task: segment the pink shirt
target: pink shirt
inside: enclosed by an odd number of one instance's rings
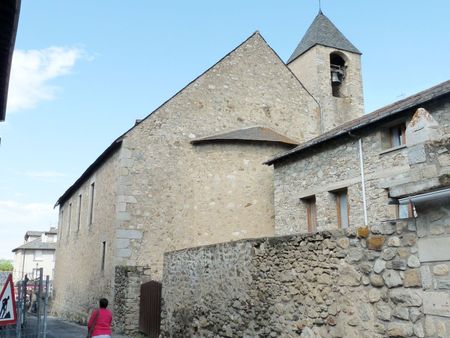
[[[108,309],[104,308],[100,308],[93,311],[90,318],[88,322],[88,330],[90,329],[94,322],[96,317],[97,317],[97,311],[101,311],[100,312],[97,319],[95,323],[95,326],[92,333],[92,336],[103,335],[111,335],[112,331],[111,332],[112,315],[111,311]]]

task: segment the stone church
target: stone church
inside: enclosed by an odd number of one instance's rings
[[[58,242],[54,288],[55,295],[53,313],[74,320],[85,320],[89,310],[101,295],[114,300],[113,308],[116,313],[116,328],[130,331],[137,327],[139,284],[148,280],[162,280],[164,253],[183,249],[250,238],[257,238],[317,229],[318,207],[312,203],[313,197],[321,204],[320,194],[331,187],[316,191],[306,185],[312,182],[303,165],[286,158],[300,151],[303,145],[334,134],[337,127],[364,119],[363,95],[361,73],[361,53],[333,24],[323,13],[319,12],[288,61],[284,63],[259,34],[255,33],[145,118],[136,122],[135,126],[116,139],[58,200],[59,212]],[[288,168],[290,179],[278,174],[280,168]],[[308,164],[308,170],[319,170],[321,163]],[[291,196],[296,188],[302,188],[300,199]],[[323,175],[332,175],[333,169],[324,169]],[[305,214],[297,214],[299,208]],[[332,191],[343,191],[339,187]]]

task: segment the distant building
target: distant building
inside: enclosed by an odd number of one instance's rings
[[[2,0],[0,3],[0,78],[0,122],[5,120],[9,81],[11,64],[17,30],[21,0]]]
[[[23,279],[26,274],[30,280],[38,277],[38,270],[43,267],[44,276],[49,275],[49,279],[53,281],[55,261],[55,255],[57,236],[57,232],[55,228],[52,228],[48,231],[27,231],[24,237],[24,244],[12,250],[15,254],[13,265],[14,266],[13,279],[16,281]]]

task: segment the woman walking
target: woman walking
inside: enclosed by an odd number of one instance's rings
[[[88,322],[88,333],[87,338],[111,338],[111,332],[112,315],[111,311],[107,308],[108,304],[108,300],[106,298],[102,298],[99,302],[99,308],[93,311]]]

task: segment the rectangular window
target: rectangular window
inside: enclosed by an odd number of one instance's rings
[[[406,139],[405,135],[406,127],[405,123],[400,123],[402,124],[399,124],[389,128],[390,144],[391,147],[397,147],[406,144]]]
[[[69,203],[68,220],[68,225],[67,234],[69,238],[70,235],[71,220],[72,208],[72,203]]]
[[[82,200],[82,196],[83,195],[79,194],[78,200],[78,204],[77,221],[77,231],[78,233],[80,229],[81,217],[81,208]]]
[[[316,200],[315,196],[309,196],[311,197],[302,198],[302,202],[303,202],[306,208],[307,214],[307,219],[308,231],[309,233],[314,232],[317,228],[317,213]]]
[[[64,210],[61,210],[60,218],[59,222],[59,226],[58,233],[60,242],[63,237],[63,233],[62,228],[63,230],[64,216]]]
[[[336,201],[337,216],[338,222],[338,226],[341,228],[348,228],[349,226],[349,212],[348,193],[347,189],[336,191],[332,193],[334,194]]]
[[[41,261],[43,258],[42,250],[35,250],[34,253],[34,260],[37,261]]]
[[[408,204],[401,204],[397,205],[397,218],[399,219],[403,219],[415,217],[415,213],[413,205],[410,203]]]
[[[104,271],[105,265],[106,248],[106,241],[103,241],[102,244],[102,256],[101,267],[101,271]]]
[[[94,200],[95,186],[95,182],[92,182],[90,188],[90,197],[89,214],[89,225],[92,225],[93,221],[94,211]]]

